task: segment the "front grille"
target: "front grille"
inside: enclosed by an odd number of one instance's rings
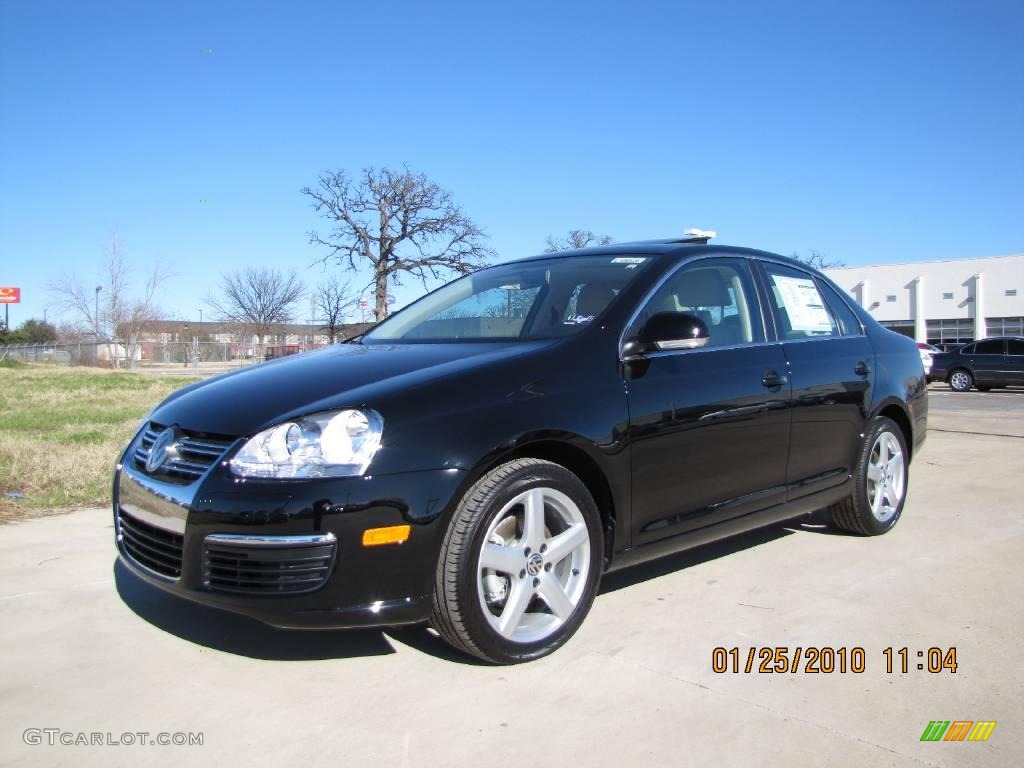
[[[239,537],[213,534],[207,537],[204,546],[204,583],[211,590],[236,593],[257,594],[291,594],[312,591],[322,586],[329,577],[335,556],[336,540],[331,534],[313,536]]]
[[[162,575],[174,578],[180,578],[182,569],[183,535],[157,527],[135,518],[120,508],[119,513],[119,528],[123,545],[129,556],[139,564]]]
[[[170,482],[180,484],[188,484],[200,477],[223,456],[232,441],[205,436],[199,436],[181,433],[168,450],[168,456],[160,466],[150,474]],[[137,468],[146,472],[145,466],[154,442],[165,426],[150,422],[143,431],[134,451],[134,460]]]

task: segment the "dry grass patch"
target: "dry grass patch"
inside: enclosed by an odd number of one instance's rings
[[[135,374],[92,369],[0,364],[0,520],[39,514],[53,509],[109,503],[113,466],[141,418],[171,391],[196,379],[166,379]],[[14,502],[6,496],[11,491],[23,493],[25,499]]]

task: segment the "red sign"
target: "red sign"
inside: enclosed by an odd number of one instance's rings
[[[16,287],[0,287],[0,304],[15,304],[20,303],[20,288]]]

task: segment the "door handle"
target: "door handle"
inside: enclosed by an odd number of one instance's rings
[[[762,384],[767,388],[774,388],[782,386],[788,383],[788,377],[784,375],[780,375],[775,371],[768,371],[762,379]]]
[[[871,372],[870,368],[864,360],[858,362],[854,370],[854,373],[859,376],[868,376]]]

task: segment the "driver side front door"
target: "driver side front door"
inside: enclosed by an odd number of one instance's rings
[[[627,334],[635,334],[648,316],[665,311],[687,312],[705,320],[711,336],[704,348],[653,352],[642,361],[627,364],[632,484],[632,542],[637,547],[783,503],[790,432],[790,384],[786,358],[780,343],[768,343],[748,260],[740,258],[714,258],[689,263],[672,274],[652,296]]]

